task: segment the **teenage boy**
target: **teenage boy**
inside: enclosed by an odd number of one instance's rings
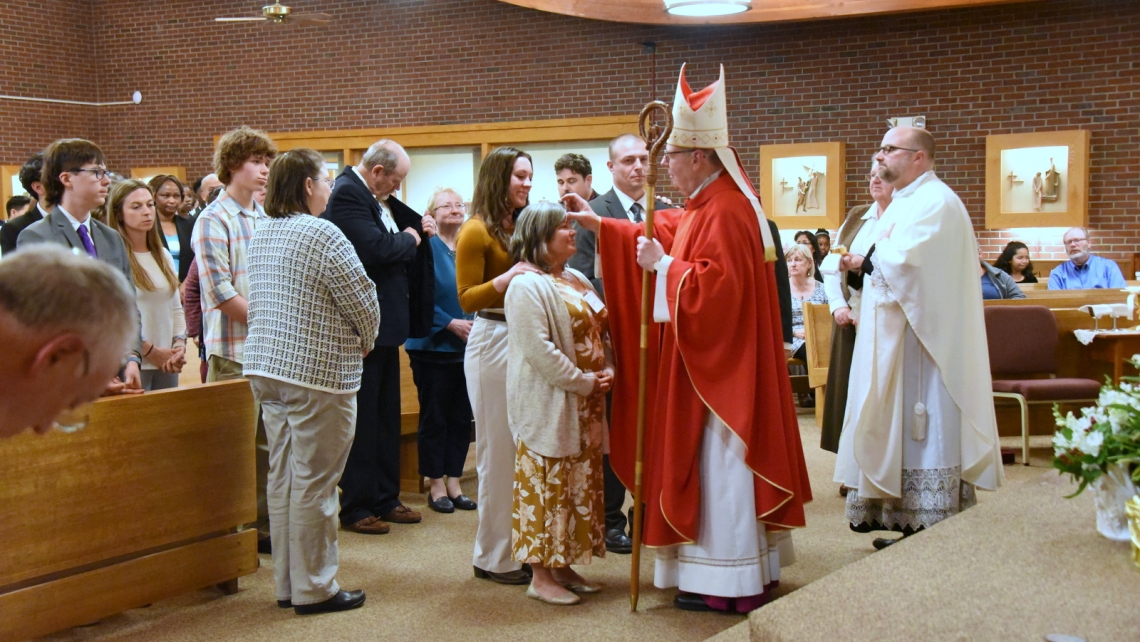
[[[58,244],[112,265],[124,275],[133,293],[133,280],[126,247],[119,233],[89,215],[103,206],[111,180],[105,165],[105,156],[99,147],[90,141],[82,139],[63,139],[54,142],[45,150],[41,175],[39,180],[49,212],[47,216],[23,230],[17,240],[17,247],[44,242]],[[141,393],[140,354],[141,336],[136,332],[132,347],[122,371],[108,385],[104,394]]]
[[[248,330],[247,323],[249,284],[247,269],[248,246],[258,224],[266,219],[264,211],[254,197],[255,192],[266,187],[269,163],[277,151],[273,142],[262,132],[244,126],[221,136],[212,163],[218,178],[224,186],[224,192],[202,211],[195,224],[191,244],[197,258],[203,315],[203,329],[208,365],[207,382],[223,381],[242,377],[243,349]],[[259,409],[256,433],[256,458],[259,552],[270,551],[266,489],[269,464],[267,440]]]

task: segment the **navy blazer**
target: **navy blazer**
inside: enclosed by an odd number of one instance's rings
[[[379,333],[375,343],[376,347],[400,346],[409,338],[421,338],[430,334],[434,313],[434,298],[435,280],[431,245],[423,235],[420,215],[391,195],[386,201],[399,231],[410,227],[422,235],[421,243],[417,246],[414,239],[401,231],[393,234],[382,224],[380,204],[350,165],[337,177],[325,211],[321,217],[335,224],[353,245],[370,279],[375,283],[381,312]]]
[[[0,253],[7,255],[16,250],[18,237],[23,230],[42,219],[43,215],[40,210],[38,204],[33,204],[29,211],[22,215],[14,218],[10,220],[0,228]]]

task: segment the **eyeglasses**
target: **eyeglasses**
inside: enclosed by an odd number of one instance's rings
[[[88,425],[90,418],[91,403],[87,402],[66,410],[56,417],[53,423],[53,428],[65,433],[73,433],[83,429]],[[79,378],[85,377],[89,374],[90,358],[89,351],[85,349],[83,355],[83,371]]]
[[[433,211],[437,211],[442,210],[446,211],[465,212],[467,207],[463,204],[451,205],[453,204],[444,204],[434,208]]]
[[[896,151],[902,151],[915,152],[920,151],[917,149],[903,148],[890,145],[880,147],[878,151],[886,155],[890,155]]]
[[[108,169],[99,167],[100,168],[80,168],[69,170],[67,171],[70,173],[91,172],[96,179],[97,180],[101,180],[111,172]]]
[[[675,154],[691,154],[698,150],[694,149],[687,149],[685,150],[681,150],[667,151],[663,152],[663,156],[662,160],[665,162],[671,161],[671,156]]]
[[[325,177],[321,177],[316,180],[330,187],[334,186],[334,182],[332,179]]]
[[[1064,245],[1071,245],[1083,243],[1087,243],[1089,239],[1085,238],[1075,238],[1064,241]]]

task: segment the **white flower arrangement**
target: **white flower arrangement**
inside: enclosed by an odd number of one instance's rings
[[[1053,466],[1081,483],[1072,497],[1078,495],[1089,485],[1105,474],[1110,466],[1118,465],[1128,472],[1134,483],[1140,481],[1140,377],[1124,377],[1122,383],[1116,387],[1106,384],[1101,390],[1096,406],[1082,409],[1078,418],[1071,411],[1062,417],[1055,406],[1054,413],[1058,429],[1053,439],[1054,455]],[[1140,353],[1129,359],[1133,366],[1140,368]]]

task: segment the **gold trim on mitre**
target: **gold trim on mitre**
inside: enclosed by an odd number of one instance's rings
[[[693,92],[685,78],[685,63],[680,71],[673,109],[673,129],[666,143],[675,147],[713,149],[738,187],[751,203],[756,213],[764,248],[765,262],[775,262],[776,256],[774,241],[757,193],[745,175],[735,150],[729,146],[725,92],[724,67],[720,65],[720,76],[718,80],[701,91]],[[692,98],[703,101],[695,110],[692,106]]]

